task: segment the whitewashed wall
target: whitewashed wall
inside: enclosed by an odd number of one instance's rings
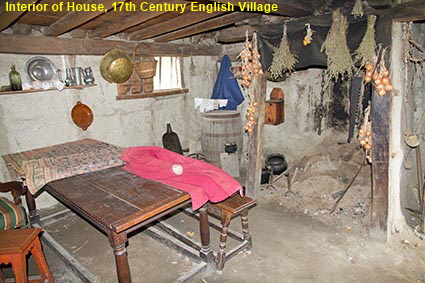
[[[98,68],[102,56],[76,56],[75,65],[83,67],[92,66],[97,86],[80,90],[53,91],[7,95],[0,95],[0,155],[22,151],[85,138],[93,138],[123,147],[143,145],[161,145],[161,138],[166,129],[166,123],[171,123],[174,131],[178,133],[184,147],[195,147],[198,137],[196,132],[199,128],[197,116],[193,107],[193,97],[210,97],[216,74],[216,57],[200,57],[184,58],[184,82],[190,93],[156,98],[149,98],[129,100],[116,100],[117,93],[115,84],[110,84],[101,77]],[[24,71],[25,63],[34,55],[22,55],[0,54],[0,85],[9,85],[8,76],[11,64],[15,64],[24,81],[27,81]],[[92,108],[94,115],[94,121],[87,131],[83,131],[74,124],[70,116],[71,110],[78,100]],[[45,56],[53,61],[57,68],[71,67],[70,56]],[[37,204],[41,207],[45,207],[55,203],[47,194],[43,194],[38,197]],[[6,181],[10,179],[3,160],[0,160],[0,181]],[[196,72],[191,72],[190,67],[191,59],[195,68]]]
[[[285,81],[277,83],[268,82],[267,87],[267,98],[274,87],[279,87],[284,91],[285,107],[285,123],[278,125],[265,125],[264,130],[264,139],[265,155],[276,152],[283,153],[290,162],[301,160],[303,157],[315,155],[323,150],[322,144],[325,139],[336,134],[331,130],[326,128],[326,115],[322,120],[322,127],[323,131],[320,136],[314,126],[314,112],[321,96],[321,70],[317,69],[311,69],[303,71],[298,71],[291,74]],[[330,100],[328,90],[324,95],[324,102],[325,108]],[[338,137],[335,136],[335,143]]]

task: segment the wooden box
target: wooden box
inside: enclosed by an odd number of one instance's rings
[[[265,101],[265,124],[276,125],[278,125],[284,122],[284,93],[282,89],[280,88],[273,88],[270,94],[270,100]]]
[[[282,99],[278,99],[276,100],[267,100],[265,103],[265,124],[276,125],[278,125],[284,122],[284,100]]]

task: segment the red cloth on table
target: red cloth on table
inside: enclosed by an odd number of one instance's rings
[[[121,159],[126,162],[124,169],[133,173],[143,178],[152,179],[162,183],[187,192],[191,195],[192,203],[192,209],[196,210],[208,201],[215,202],[220,202],[242,189],[242,187],[238,181],[221,169],[208,163],[181,155],[160,147],[150,146],[135,147],[127,148],[122,153]],[[177,164],[183,166],[183,171],[181,175],[174,173],[172,166]]]

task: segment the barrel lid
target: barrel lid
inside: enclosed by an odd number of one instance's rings
[[[227,118],[240,117],[240,111],[236,110],[215,110],[208,112],[204,113],[204,117],[211,118]]]

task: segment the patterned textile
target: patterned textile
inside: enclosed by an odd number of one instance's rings
[[[23,178],[30,192],[34,194],[46,184],[51,181],[75,175],[104,169],[125,164],[120,158],[123,148],[92,139],[86,139],[23,152],[4,155],[4,159],[10,174],[13,179]]]
[[[0,197],[0,230],[7,230],[11,229],[22,228],[27,225],[27,221],[25,213],[22,207],[18,206],[7,199],[3,197]]]

